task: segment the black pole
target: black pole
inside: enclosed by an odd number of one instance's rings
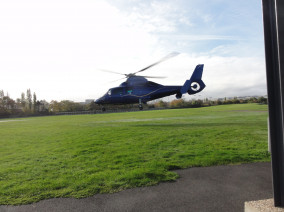
[[[284,42],[284,24],[283,15],[284,0],[262,0],[263,12],[264,33],[266,66],[269,113],[269,123],[271,147],[272,174],[273,180],[274,202],[276,207],[284,207],[284,140],[283,127],[284,113],[283,108],[284,92],[284,62],[283,58],[284,48],[283,44]]]

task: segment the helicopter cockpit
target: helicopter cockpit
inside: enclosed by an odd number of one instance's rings
[[[119,88],[112,88],[108,90],[107,94],[110,96],[115,96],[119,95],[120,96],[124,94],[125,92],[125,88],[121,87],[117,87]]]

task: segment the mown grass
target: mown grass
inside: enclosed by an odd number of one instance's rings
[[[17,119],[7,122],[0,121],[0,204],[26,204],[53,197],[73,197],[80,198],[99,193],[114,192],[133,187],[153,185],[163,181],[175,180],[178,176],[173,169],[197,166],[210,166],[214,165],[244,163],[271,160],[267,150],[267,105],[246,104],[244,105],[231,105],[192,109],[184,109],[123,113],[87,115],[42,117]]]

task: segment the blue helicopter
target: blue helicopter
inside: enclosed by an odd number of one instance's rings
[[[142,110],[145,103],[149,101],[168,96],[176,94],[176,98],[179,99],[181,98],[183,94],[187,93],[191,95],[195,94],[201,91],[205,88],[205,85],[201,78],[202,78],[203,69],[204,65],[202,64],[197,65],[190,79],[185,81],[184,86],[165,86],[148,80],[145,78],[165,78],[163,77],[155,77],[136,75],[136,74],[144,71],[166,60],[179,54],[174,52],[156,62],[136,72],[128,74],[123,74],[116,72],[104,70],[103,71],[124,75],[127,80],[119,85],[119,87],[115,87],[108,90],[107,93],[95,101],[95,103],[102,106],[102,110],[105,111],[104,105],[113,104],[132,104],[139,103],[139,109]]]

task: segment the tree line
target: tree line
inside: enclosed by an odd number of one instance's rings
[[[266,98],[262,96],[260,97],[251,97],[247,99],[239,99],[236,97],[232,99],[227,99],[227,98],[215,100],[209,100],[208,98],[202,99],[204,100],[199,99],[195,100],[195,99],[192,100],[176,99],[169,102],[164,101],[160,100],[156,102],[149,105],[149,107],[156,108],[188,108],[205,107],[218,105],[229,104],[239,104],[252,103],[267,104],[267,98]]]
[[[0,89],[0,117],[20,116],[36,114],[43,114],[48,112],[48,102],[44,100],[38,100],[35,91],[33,94],[30,89],[27,89],[27,91],[21,93],[21,97],[15,100],[11,98],[10,97],[8,93],[5,95],[4,91]]]
[[[60,112],[66,112],[87,111],[100,110],[101,108],[93,102],[91,102],[88,104],[83,104],[75,102],[68,100],[57,101],[53,100],[49,102],[45,100],[38,100],[36,93],[31,91],[31,89],[27,89],[26,92],[22,92],[20,98],[15,99],[15,100],[10,97],[8,92],[5,94],[4,90],[0,90],[0,118],[17,117],[31,116],[46,115],[52,115],[56,114]]]
[[[93,101],[88,104],[83,104],[75,102],[68,100],[57,101],[53,100],[50,102],[43,100],[38,100],[35,92],[33,92],[28,88],[27,91],[21,93],[21,97],[15,100],[11,98],[7,92],[5,96],[4,90],[0,90],[0,118],[15,117],[29,116],[44,115],[53,115],[62,112],[92,111],[101,110],[101,107],[95,104]],[[210,100],[206,98],[202,100],[192,100],[176,99],[168,102],[161,100],[155,101],[143,106],[145,109],[158,108],[187,108],[204,107],[216,105],[229,104],[235,104],[254,103],[267,104],[267,98],[261,97],[252,97],[248,99],[237,99],[239,98],[228,99]],[[128,105],[109,105],[107,108],[111,110],[126,110],[136,108],[138,108],[138,104],[132,104]]]

